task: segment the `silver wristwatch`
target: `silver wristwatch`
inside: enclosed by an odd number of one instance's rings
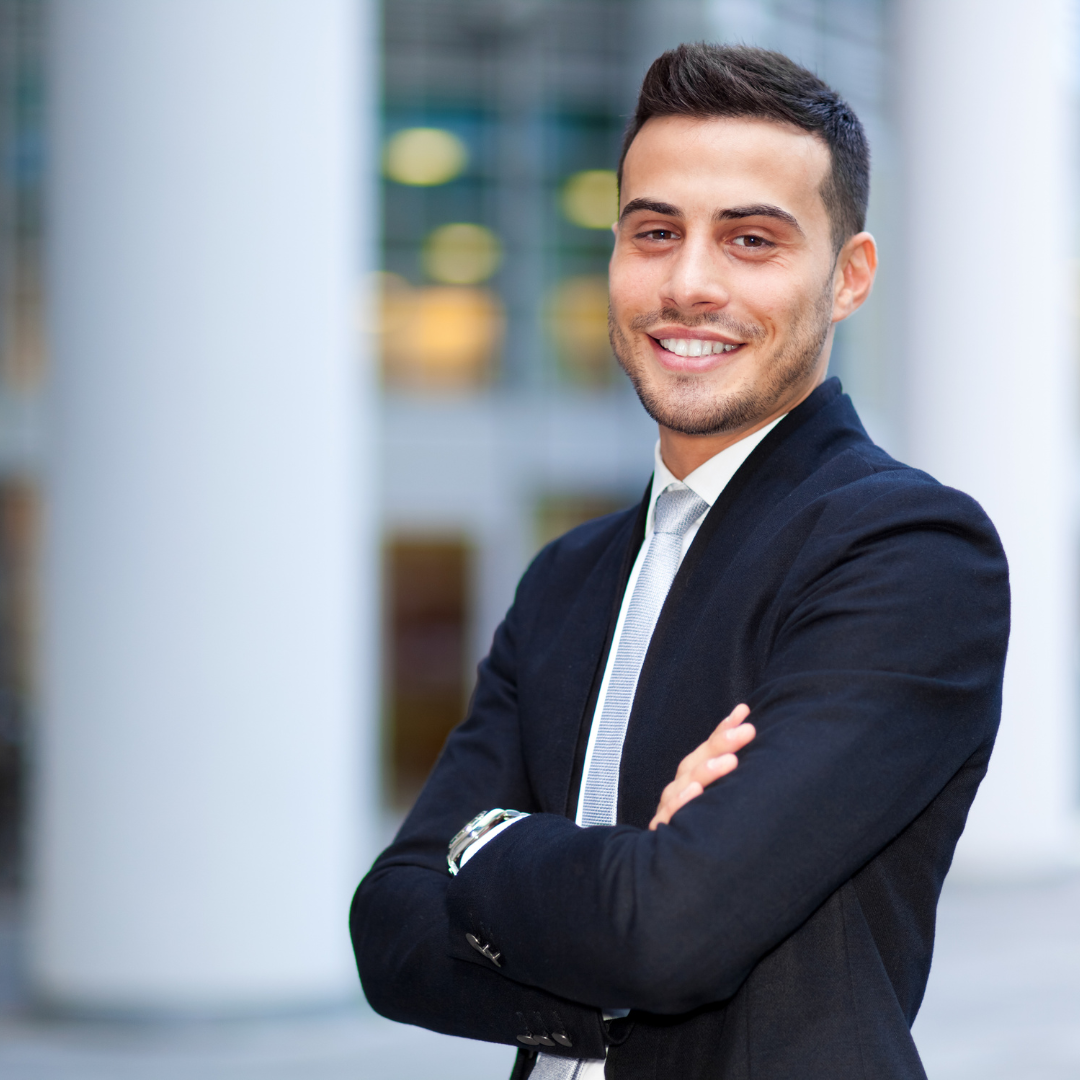
[[[529,815],[520,811],[497,808],[480,813],[464,826],[450,841],[448,855],[448,865],[450,874],[456,876],[461,868],[461,858],[470,847],[500,824]]]

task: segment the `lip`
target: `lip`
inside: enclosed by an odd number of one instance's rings
[[[650,330],[647,335],[657,361],[661,367],[672,373],[683,374],[702,374],[727,365],[740,355],[746,343],[715,333],[689,331],[681,328],[678,332],[669,332],[665,330]],[[734,350],[697,357],[681,357],[660,346],[659,337],[693,339],[715,341],[738,346]]]
[[[683,327],[659,327],[647,332],[649,336],[656,340],[676,338],[716,341],[731,345],[745,344],[744,342],[715,331],[691,329]]]

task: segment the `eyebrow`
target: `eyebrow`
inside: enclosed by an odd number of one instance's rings
[[[716,211],[713,219],[718,222],[753,217],[770,217],[786,223],[802,234],[802,230],[797,220],[791,213],[771,204],[755,204]]]
[[[620,215],[620,220],[633,213],[641,211],[648,211],[670,217],[682,217],[682,211],[671,204],[645,198],[636,198],[627,203]]]
[[[791,213],[771,204],[754,204],[718,210],[714,213],[713,218],[717,222],[741,219],[751,217],[770,217],[788,224],[801,234],[803,231],[797,220]],[[646,198],[636,198],[627,203],[620,215],[620,220],[631,214],[642,211],[646,211],[669,217],[681,218],[683,215],[680,209],[671,204]]]

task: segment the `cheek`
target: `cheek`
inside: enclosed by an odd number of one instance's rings
[[[790,274],[773,271],[771,267],[760,266],[746,269],[732,285],[732,314],[736,314],[734,307],[740,307],[743,313],[774,335],[781,335],[807,311],[815,306],[816,296],[804,285],[794,286]]]
[[[651,267],[638,260],[621,258],[616,251],[611,260],[609,266],[609,295],[613,310],[618,311],[629,308],[646,309],[650,306],[650,299],[656,291],[656,284],[650,271]]]

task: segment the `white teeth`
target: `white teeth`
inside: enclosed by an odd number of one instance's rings
[[[703,339],[691,338],[673,338],[669,339],[660,339],[661,346],[666,350],[683,357],[697,357],[733,351],[738,345]]]

